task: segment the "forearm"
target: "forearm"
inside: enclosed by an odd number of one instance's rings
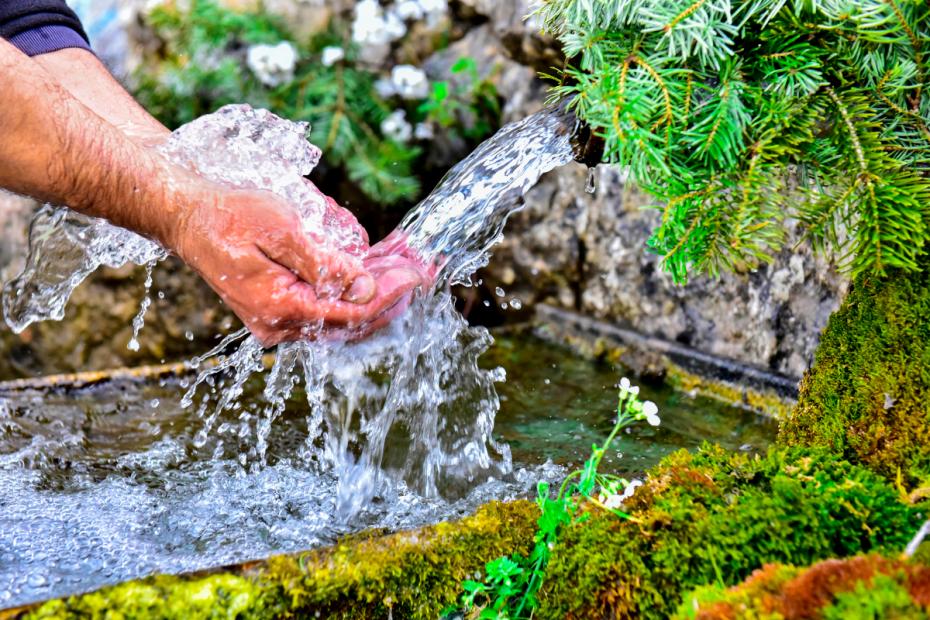
[[[174,230],[170,223],[181,214],[170,210],[182,208],[171,201],[172,188],[166,177],[165,162],[136,143],[73,97],[61,84],[38,64],[4,41],[0,42],[0,186],[11,191],[69,207],[87,214],[108,219],[114,224],[142,233],[171,246]],[[165,205],[169,212],[153,213],[151,205]]]
[[[167,135],[170,131],[138,104],[126,90],[114,79],[106,68],[94,54],[84,49],[68,48],[53,52],[34,56],[32,60],[40,65],[64,87],[69,93],[93,112],[109,123],[135,138]]]

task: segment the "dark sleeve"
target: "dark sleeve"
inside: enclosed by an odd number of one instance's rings
[[[0,37],[4,38],[28,55],[33,56],[71,47],[76,47],[90,50],[89,40],[78,17],[67,5],[64,0],[0,0]]]

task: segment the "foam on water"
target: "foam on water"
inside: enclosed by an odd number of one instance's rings
[[[451,499],[422,497],[401,483],[380,485],[376,500],[360,510],[351,523],[336,517],[338,479],[333,471],[322,473],[297,459],[285,458],[248,474],[240,465],[235,451],[223,448],[236,428],[211,439],[204,452],[214,458],[202,458],[190,443],[196,427],[178,403],[180,394],[170,385],[162,391],[157,415],[150,415],[147,405],[155,387],[127,387],[111,393],[92,390],[79,397],[21,393],[0,400],[0,446],[12,450],[0,463],[0,608],[81,592],[155,573],[177,573],[262,558],[275,553],[295,552],[334,542],[338,537],[369,526],[405,529],[463,516],[490,499],[508,499],[528,494],[540,475],[555,481],[562,471],[553,465],[515,473],[505,479],[488,480]],[[290,428],[278,430],[277,439],[287,442]]]
[[[435,274],[435,286],[417,293],[405,314],[364,341],[346,342],[324,338],[278,346],[274,366],[267,374],[262,406],[246,410],[239,400],[252,374],[265,372],[262,346],[243,329],[201,359],[220,354],[220,363],[202,372],[180,403],[197,411],[203,425],[191,434],[192,449],[212,449],[213,457],[179,471],[161,465],[141,475],[165,478],[161,496],[119,477],[87,482],[72,500],[55,493],[18,495],[12,490],[38,484],[41,474],[26,465],[48,463],[49,454],[83,440],[74,428],[53,439],[46,428],[13,453],[0,457],[0,501],[5,519],[36,519],[29,540],[0,538],[0,568],[5,554],[18,554],[20,570],[0,577],[0,602],[16,604],[157,572],[178,572],[308,547],[369,525],[400,529],[458,515],[482,501],[530,492],[537,478],[556,475],[551,467],[514,474],[508,445],[497,444],[491,436],[499,402],[493,383],[504,380],[504,370],[480,370],[477,360],[493,341],[487,330],[470,326],[453,307],[450,283],[470,284],[472,272],[487,263],[489,249],[500,239],[507,216],[541,174],[572,159],[568,118],[553,107],[503,129],[445,177],[433,193],[407,216],[392,242]],[[171,160],[229,187],[272,190],[298,206],[308,235],[361,257],[369,251],[356,225],[304,178],[319,160],[319,150],[304,140],[305,127],[244,106],[229,106],[179,129],[159,150]],[[17,332],[36,320],[61,319],[69,294],[98,265],[149,264],[166,256],[156,244],[104,222],[47,206],[33,227],[26,270],[4,290],[4,316]],[[301,385],[309,405],[302,447],[269,467],[267,458],[274,426],[296,386]],[[146,467],[145,463],[170,463],[173,452],[189,449],[167,440],[125,457],[128,467]],[[237,351],[224,356],[228,348],[241,339]]]

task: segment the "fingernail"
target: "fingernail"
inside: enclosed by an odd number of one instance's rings
[[[355,279],[352,285],[343,297],[343,300],[362,304],[367,303],[373,299],[376,293],[376,284],[374,279],[368,275],[361,275]]]

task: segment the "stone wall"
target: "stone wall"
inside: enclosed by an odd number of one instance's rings
[[[500,304],[517,297],[525,308],[537,302],[575,309],[600,318],[615,321],[641,332],[686,344],[699,350],[798,378],[807,370],[831,313],[839,307],[849,285],[832,261],[812,254],[806,245],[797,252],[779,251],[773,263],[752,271],[722,274],[718,280],[706,274],[693,278],[686,286],[676,285],[660,266],[661,258],[647,250],[647,240],[659,221],[659,211],[649,208],[651,199],[626,182],[618,170],[604,165],[598,168],[598,190],[592,197],[583,191],[588,170],[577,163],[550,173],[527,195],[524,209],[510,218],[503,243],[496,248],[490,265],[480,275],[488,291],[500,286],[506,293],[505,297],[492,296]],[[789,231],[789,245],[798,233]]]

